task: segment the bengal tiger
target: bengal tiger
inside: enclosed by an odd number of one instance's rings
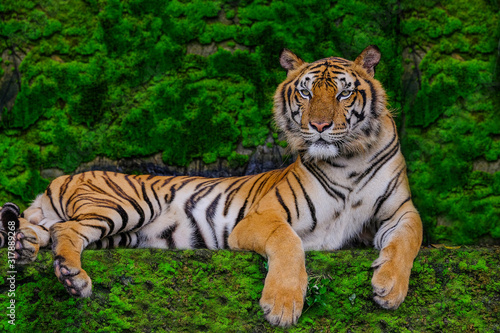
[[[258,252],[268,260],[268,270],[260,303],[266,318],[273,325],[288,326],[296,323],[302,311],[307,284],[304,250],[337,250],[354,240],[369,242],[381,252],[372,265],[374,271],[372,281],[375,302],[387,309],[396,309],[407,295],[410,272],[422,241],[422,227],[419,215],[412,202],[406,172],[405,161],[401,152],[395,124],[387,107],[385,91],[373,75],[382,55],[376,46],[369,46],[353,61],[332,57],[307,63],[286,48],[280,55],[280,64],[287,72],[287,78],[278,86],[274,99],[274,115],[277,126],[284,132],[291,151],[297,153],[297,160],[286,168],[249,176],[211,179],[203,177],[134,175],[94,171],[56,178],[22,215],[16,205],[7,202],[1,211],[3,226],[1,243],[6,246],[8,225],[18,224],[14,245],[16,263],[25,264],[36,259],[39,249],[52,243],[55,273],[70,295],[87,298],[91,293],[91,280],[81,265],[81,253],[86,247],[103,248],[119,247],[186,249],[197,248],[246,250]]]

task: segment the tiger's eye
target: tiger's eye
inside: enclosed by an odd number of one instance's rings
[[[342,97],[346,97],[350,95],[352,93],[350,92],[351,91],[345,90],[341,92],[340,95]]]
[[[301,92],[300,93],[304,96],[310,96],[310,92],[308,90],[304,89],[299,91]]]

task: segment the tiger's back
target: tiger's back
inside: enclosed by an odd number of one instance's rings
[[[92,171],[70,176],[62,176],[51,182],[44,194],[40,195],[29,209],[24,212],[24,217],[33,224],[37,224],[49,230],[54,224],[70,221],[78,221],[81,227],[74,230],[83,236],[90,234],[99,233],[95,247],[147,247],[187,249],[192,248],[207,248],[212,249],[227,248],[227,238],[234,226],[286,171],[282,170],[274,170],[266,173],[250,176],[223,178],[210,178],[183,176],[128,175],[114,172]],[[84,239],[90,244],[89,239]]]

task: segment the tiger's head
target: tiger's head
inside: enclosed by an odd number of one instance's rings
[[[375,68],[381,57],[379,49],[375,46],[369,46],[353,61],[332,57],[319,60],[312,63],[305,62],[289,50],[283,50],[280,56],[280,65],[287,70],[287,79],[280,84],[275,95],[275,120],[278,126],[286,135],[288,144],[293,152],[299,152],[303,158],[309,160],[328,159],[343,155],[360,153],[367,150],[376,139],[381,128],[381,115],[388,112],[386,106],[386,95],[380,83],[374,78]]]

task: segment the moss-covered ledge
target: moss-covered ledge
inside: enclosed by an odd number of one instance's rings
[[[87,299],[75,299],[69,296],[53,274],[51,252],[43,251],[34,264],[16,269],[16,296],[10,298],[6,249],[0,249],[0,331],[31,332],[187,332],[208,331],[212,332],[239,331],[267,332],[277,330],[266,323],[258,304],[266,271],[264,259],[254,253],[204,250],[190,251],[139,250],[85,251],[83,257],[84,267],[93,280],[93,295]],[[317,252],[307,253],[307,263],[310,281],[305,311],[298,323],[290,332],[311,330],[369,332],[377,331],[476,332],[496,332],[500,330],[498,315],[500,311],[500,247],[493,248],[425,249],[418,255],[412,274],[407,299],[397,311],[386,311],[375,305],[371,298],[371,263],[378,254],[372,250],[348,250],[329,253]],[[15,327],[8,323],[7,310],[11,299],[15,299]]]

